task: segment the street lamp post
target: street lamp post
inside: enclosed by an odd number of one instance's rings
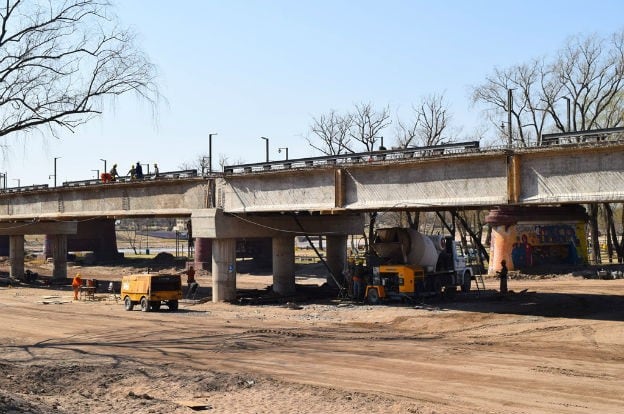
[[[104,164],[104,168],[103,172],[106,173],[108,171],[107,168],[107,160],[105,159],[100,159],[101,162],[102,160]]]
[[[99,179],[100,175],[100,170],[98,169],[91,169],[92,172],[96,172],[96,179]]]
[[[17,187],[20,188],[21,186],[21,182],[19,178],[17,179],[13,179],[13,181],[17,181]]]
[[[289,150],[288,147],[281,147],[279,148],[278,149],[278,153],[281,153],[283,149],[284,151],[285,149],[285,160],[287,160],[289,159],[288,150]]]
[[[567,114],[567,131],[565,132],[571,132],[571,102],[569,97],[565,96],[562,98],[566,100]]]
[[[269,160],[269,138],[263,137],[259,137],[264,140],[265,140],[265,149],[266,161],[268,164]]]
[[[211,173],[212,173],[212,137],[218,134],[216,133],[213,133],[209,134],[209,159],[208,172]]]
[[[512,146],[512,118],[513,104],[513,100],[512,89],[508,89],[508,122],[508,146],[511,150]]]
[[[54,187],[58,186],[57,185],[57,160],[62,157],[54,157]]]

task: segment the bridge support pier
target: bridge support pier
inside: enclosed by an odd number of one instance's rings
[[[22,279],[24,274],[24,235],[9,235],[9,245],[10,277],[18,279]]]
[[[295,294],[296,288],[294,270],[294,253],[295,253],[293,236],[278,236],[272,238],[273,285],[273,292],[279,295],[286,296]]]
[[[50,236],[51,240],[51,244],[53,261],[53,270],[52,279],[56,281],[66,279],[67,277],[67,235],[63,234],[56,234]]]
[[[194,243],[194,259],[195,269],[200,270],[211,270],[212,262],[212,247],[213,239],[209,238],[201,237],[196,237]]]
[[[344,279],[342,272],[347,261],[347,235],[328,235],[326,238],[327,243],[326,258],[327,263],[337,281],[344,286]],[[331,275],[328,275],[327,280],[328,285],[336,288],[338,287],[336,281]]]
[[[213,239],[212,244],[212,302],[232,301],[236,299],[236,239],[232,238],[223,238],[221,239]]]

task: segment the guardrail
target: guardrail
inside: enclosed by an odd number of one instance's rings
[[[153,180],[169,180],[174,179],[196,177],[198,172],[195,168],[191,170],[185,170],[164,172],[160,173],[156,176],[155,174],[145,174],[142,179],[138,179],[127,176],[120,176],[114,181],[105,183],[100,179],[93,179],[63,182],[62,187],[75,187],[97,185],[108,185],[123,182],[137,182]]]
[[[416,147],[355,153],[286,160],[258,163],[224,166],[223,170],[225,174],[247,173],[264,171],[281,170],[295,168],[301,168],[332,165],[353,164],[377,161],[386,161],[433,156],[438,156],[451,154],[455,154],[479,151],[479,141],[464,142],[422,147]]]
[[[604,129],[582,131],[548,134],[542,134],[541,146],[563,145],[570,144],[587,143],[608,141],[611,142],[622,140],[624,140],[624,128],[608,128]]]
[[[0,192],[5,193],[25,192],[32,191],[44,190],[49,188],[48,184],[42,184],[38,185],[34,185],[15,187],[4,188],[0,188]]]

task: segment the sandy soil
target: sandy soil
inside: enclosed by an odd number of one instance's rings
[[[98,293],[94,302],[73,301],[69,286],[0,287],[0,412],[5,413],[321,413],[621,413],[624,401],[624,280],[592,280],[567,275],[554,278],[510,280],[509,287],[517,293],[502,297],[459,296],[453,301],[432,301],[414,306],[394,304],[374,306],[320,299],[289,305],[244,306],[184,300],[178,312],[126,312],[110,293]],[[270,276],[239,275],[238,287],[262,289],[272,282]],[[116,280],[129,269],[91,268],[80,271],[101,279]],[[209,294],[210,278],[200,274],[201,296]],[[320,279],[300,277],[297,284],[316,284]],[[496,280],[485,280],[488,287],[496,288]]]

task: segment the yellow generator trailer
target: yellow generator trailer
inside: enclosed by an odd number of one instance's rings
[[[385,299],[396,299],[413,298],[418,292],[422,292],[425,280],[425,273],[422,267],[413,265],[383,265],[373,269],[373,277],[372,284],[367,286],[365,296],[370,303],[375,304]]]
[[[136,274],[122,277],[121,296],[124,301],[124,309],[130,312],[136,304],[140,304],[141,311],[147,312],[151,310],[159,310],[162,304],[166,305],[170,311],[177,311],[179,301],[182,297],[182,287],[180,275],[156,274]]]

